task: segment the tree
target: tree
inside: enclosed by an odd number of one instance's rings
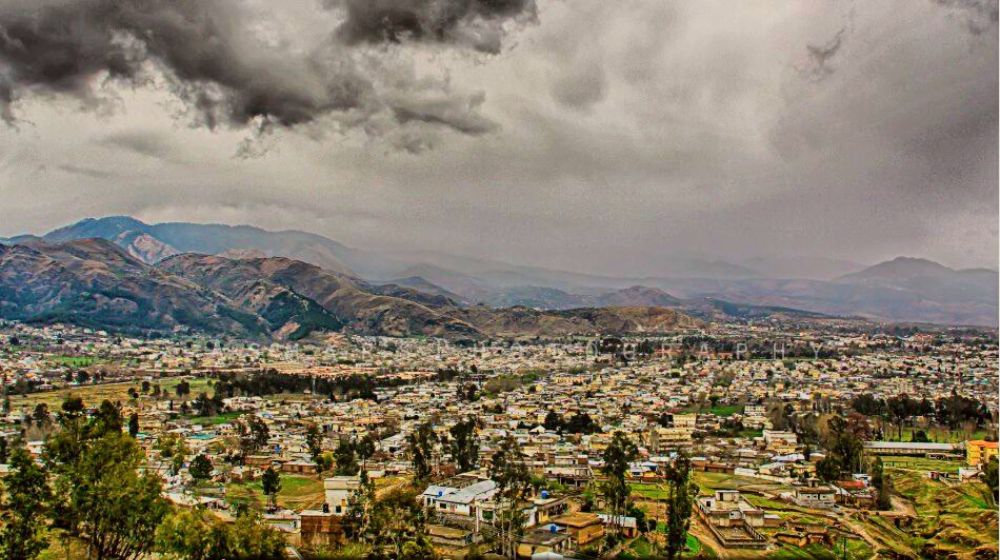
[[[521,504],[527,497],[531,487],[531,478],[523,459],[519,445],[513,437],[508,435],[501,442],[491,458],[489,475],[496,485],[496,493],[494,497],[496,508],[493,521],[502,554],[511,558],[515,558],[517,541],[524,532],[524,515]]]
[[[408,440],[416,481],[425,481],[430,478],[431,470],[431,463],[433,459],[433,448],[437,438],[430,421],[419,424],[415,431],[408,436]]]
[[[667,470],[667,476],[669,483],[669,488],[667,504],[666,541],[666,556],[668,560],[679,558],[686,545],[687,533],[690,523],[693,499],[698,490],[690,485],[690,461],[686,455],[681,453]]]
[[[279,473],[269,466],[268,468],[263,474],[261,480],[263,493],[268,496],[272,507],[277,507],[276,498],[277,494],[280,490],[281,484]]]
[[[134,438],[138,435],[140,428],[139,421],[139,417],[137,413],[134,412],[130,414],[128,425],[128,429],[130,436]]]
[[[376,499],[374,482],[368,477],[366,470],[362,469],[359,475],[359,487],[351,495],[348,500],[347,509],[343,519],[344,531],[349,538],[364,542],[368,541],[368,534],[371,524],[371,511]]]
[[[638,450],[635,444],[621,431],[617,431],[612,435],[612,440],[603,453],[604,467],[603,471],[608,479],[601,485],[601,490],[608,504],[616,532],[620,531],[621,517],[627,514],[630,492],[630,488],[625,478],[630,463],[635,460],[638,455]]]
[[[419,490],[412,487],[394,487],[375,502],[371,510],[370,527],[368,532],[371,536],[372,545],[378,550],[389,548],[387,558],[401,558],[404,554],[404,548],[408,542],[420,540],[424,527],[426,515],[419,499]]]
[[[816,463],[816,474],[819,479],[828,482],[839,480],[842,468],[838,459],[832,455],[828,455]]]
[[[182,398],[190,394],[190,384],[185,380],[183,380],[176,386],[175,391],[176,395],[180,398]]]
[[[35,407],[32,416],[35,425],[43,429],[47,428],[51,422],[51,417],[47,405],[44,403],[38,403]]]
[[[1000,468],[998,468],[998,458],[993,457],[984,465],[983,474],[984,481],[990,490],[991,496],[995,502],[998,496],[998,490],[1000,490]]]
[[[322,446],[322,436],[317,426],[312,424],[307,427],[306,436],[306,444],[312,458],[318,465],[321,461],[321,456],[323,451]]]
[[[45,532],[45,507],[50,495],[44,470],[35,464],[30,455],[23,447],[16,446],[11,455],[10,472],[3,480],[2,512],[0,518],[3,523],[0,533],[0,560],[30,560],[37,557],[47,546],[48,542]]]
[[[451,449],[452,455],[457,464],[459,472],[466,472],[475,469],[478,463],[479,451],[479,446],[476,434],[476,424],[472,417],[463,421],[459,421],[451,428],[449,432],[451,436]]]
[[[347,440],[341,440],[338,445],[334,453],[335,469],[335,474],[341,476],[352,476],[357,474],[360,468],[357,459],[357,457],[353,443]]]
[[[237,516],[235,523],[226,523],[218,519],[207,509],[179,509],[166,518],[156,531],[156,550],[172,560],[257,560],[283,557],[286,541],[279,531],[266,525],[257,517],[247,512]]]
[[[189,469],[189,473],[192,478],[197,481],[203,481],[210,478],[213,468],[211,461],[203,454],[198,454],[191,462]]]
[[[876,457],[870,473],[871,477],[871,482],[876,491],[876,509],[880,511],[891,510],[891,481],[889,476],[884,473],[883,463],[881,457]]]
[[[67,511],[69,520],[79,529],[79,534],[86,542],[90,556],[98,560],[113,559],[134,560],[143,556],[151,549],[156,528],[169,508],[160,495],[161,487],[159,478],[153,473],[139,474],[139,467],[145,463],[145,456],[134,439],[120,432],[106,430],[102,422],[93,420],[81,429],[71,433],[66,427],[46,443],[46,452],[56,474],[56,489],[66,500],[63,506]],[[60,442],[58,438],[72,438]]]
[[[376,450],[376,443],[372,435],[367,433],[356,443],[355,448],[358,456],[362,461],[362,468],[364,468],[366,461],[374,455]]]
[[[263,447],[266,446],[270,436],[268,427],[263,420],[254,415],[250,415],[243,421],[236,421],[235,426],[240,447],[241,460],[245,460],[247,456],[255,453]]]
[[[543,426],[546,430],[553,431],[559,431],[562,427],[562,418],[559,414],[552,410],[549,410],[546,415],[543,422]]]

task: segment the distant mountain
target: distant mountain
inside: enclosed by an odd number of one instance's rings
[[[784,257],[752,258],[741,263],[755,271],[757,277],[768,278],[830,280],[865,269],[866,265],[854,261],[817,256],[813,257],[792,257]]]
[[[297,231],[270,232],[256,227],[182,223],[146,224],[129,216],[87,219],[40,237],[20,236],[0,241],[5,244],[36,244],[41,239],[50,243],[94,237],[110,240],[148,265],[181,253],[215,254],[240,259],[251,257],[287,257],[350,277],[366,293],[411,301],[426,306],[469,306],[482,303],[494,308],[527,307],[548,310],[600,307],[657,306],[689,310],[703,317],[726,315],[718,305],[706,305],[710,299],[742,306],[754,306],[737,314],[784,316],[784,310],[843,316],[858,316],[875,320],[995,326],[997,322],[997,272],[985,269],[955,270],[922,259],[900,258],[866,268],[854,262],[820,257],[787,257],[749,259],[739,264],[672,257],[649,267],[665,274],[654,276],[603,276],[514,264],[431,251],[379,252],[351,248],[323,236]]]
[[[89,218],[46,234],[42,239],[54,243],[77,239],[98,238],[110,240],[150,264],[173,254],[184,253],[218,254],[234,250],[254,250],[268,256],[282,256],[310,262],[329,270],[352,274],[351,268],[343,262],[355,257],[355,251],[323,236],[297,231],[273,232],[250,226],[233,226],[218,224],[168,223],[150,225],[130,217],[117,216],[96,219]]]
[[[425,279],[418,276],[408,276],[410,277],[396,279],[390,282],[377,285],[373,289],[384,295],[398,295],[402,297],[401,289],[405,289],[412,295],[413,291],[425,294],[429,297],[442,298],[454,305],[467,305],[471,302],[452,292],[430,282]]]
[[[192,330],[214,333],[232,333],[241,336],[257,336],[266,331],[266,326],[255,317],[247,317],[230,302],[197,285],[161,271],[129,255],[110,242],[96,238],[52,245],[39,242],[33,245],[0,246],[0,314],[3,318],[37,322],[67,322],[89,327],[119,330]]]

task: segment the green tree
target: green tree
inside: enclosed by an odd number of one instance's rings
[[[280,490],[281,486],[281,482],[279,473],[269,466],[264,472],[261,479],[263,493],[268,496],[270,503],[272,507],[277,507],[276,498],[277,494]]]
[[[71,441],[49,440],[46,444],[46,451],[56,473],[56,489],[65,495],[64,506],[71,520],[87,544],[90,556],[98,560],[113,559],[135,560],[150,551],[156,528],[169,508],[160,495],[161,487],[159,478],[153,473],[138,474],[146,457],[134,439],[119,431],[107,431],[103,422],[96,419],[75,434],[70,434]]]
[[[362,468],[364,468],[367,460],[371,458],[375,454],[376,448],[376,443],[374,439],[370,434],[366,433],[356,444],[355,446],[358,456],[362,461]]]
[[[622,431],[617,431],[612,435],[612,440],[603,453],[604,466],[603,471],[608,479],[601,485],[601,490],[608,505],[616,532],[620,531],[621,519],[628,511],[630,488],[625,478],[630,464],[638,455],[638,448]]]
[[[433,458],[433,451],[437,438],[430,420],[419,425],[415,431],[408,436],[408,440],[416,481],[425,481],[430,478],[432,469],[431,465]]]
[[[884,511],[892,509],[891,502],[891,481],[889,476],[884,473],[883,463],[881,457],[876,457],[870,473],[871,477],[871,482],[876,491],[876,510]]]
[[[239,515],[234,523],[225,523],[218,519],[209,511],[200,508],[191,510],[177,510],[167,517],[156,530],[156,551],[172,560],[260,560],[282,558],[286,542],[280,532],[263,524],[259,518],[247,512]]]
[[[371,511],[376,499],[374,482],[368,477],[366,470],[362,469],[359,474],[359,487],[351,495],[348,500],[347,509],[343,522],[345,533],[349,538],[363,542],[369,541],[368,535],[371,524]]]
[[[376,549],[389,549],[388,558],[400,558],[403,554],[403,549],[407,542],[418,539],[423,532],[425,522],[424,511],[419,498],[419,490],[412,487],[395,487],[376,501],[371,510],[370,528],[368,532],[371,536],[372,544]]]
[[[134,412],[130,414],[128,425],[128,429],[130,436],[134,438],[138,435],[140,428],[139,421],[139,417],[137,413]]]
[[[450,430],[451,440],[451,453],[457,464],[459,472],[465,472],[470,471],[476,468],[478,464],[479,452],[479,445],[476,433],[476,423],[471,417],[465,420],[457,422]]]
[[[347,440],[341,440],[336,448],[334,456],[335,464],[335,474],[341,476],[352,476],[357,474],[360,468],[357,459],[357,457],[353,443]]]
[[[323,451],[322,446],[322,434],[316,425],[311,424],[307,427],[306,434],[306,444],[312,458],[317,464],[320,464]]]
[[[998,495],[998,490],[1000,490],[1000,468],[998,468],[998,460],[996,457],[992,457],[985,465],[983,471],[983,477],[984,481],[990,490],[990,494],[995,503],[997,499]]]
[[[515,559],[517,541],[524,533],[524,515],[522,507],[531,490],[531,478],[523,459],[520,447],[515,439],[508,435],[501,442],[491,457],[489,476],[496,484],[496,493],[494,497],[496,505],[493,522],[501,554]]]
[[[203,481],[210,478],[213,468],[211,461],[203,454],[198,454],[191,462],[189,469],[190,476],[196,481]]]
[[[667,475],[669,486],[667,503],[666,542],[666,559],[673,560],[680,557],[681,552],[685,549],[688,529],[692,512],[692,504],[698,489],[690,485],[690,461],[686,455],[681,453],[667,470]]]
[[[832,455],[828,455],[816,463],[816,474],[819,479],[829,483],[839,479],[842,471],[842,468],[838,459]]]
[[[30,560],[36,558],[48,545],[45,526],[45,506],[50,496],[44,470],[34,463],[29,453],[22,447],[16,446],[11,454],[10,462],[11,472],[3,479],[2,512],[0,516],[3,524],[0,530],[0,560]]]

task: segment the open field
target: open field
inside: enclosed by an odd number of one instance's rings
[[[325,495],[322,480],[312,477],[296,475],[281,474],[281,486],[277,496],[277,503],[281,507],[297,510],[306,509],[320,509],[325,500]],[[260,480],[246,483],[231,483],[226,485],[226,500],[235,503],[245,503],[260,509],[266,506],[267,498],[263,492]]]
[[[128,401],[128,388],[140,389],[141,381],[136,380],[129,382],[108,383],[100,384],[87,384],[50,391],[31,393],[25,396],[17,395],[10,396],[12,410],[18,410],[23,407],[29,410],[34,408],[39,403],[45,403],[51,411],[56,412],[68,396],[76,396],[82,398],[86,406],[95,406],[105,399],[112,401]],[[209,378],[187,378],[180,376],[152,380],[152,384],[158,384],[167,398],[174,396],[176,387],[181,381],[187,379],[190,385],[191,394],[189,398],[195,398],[200,392],[212,393]],[[144,398],[150,397],[140,395]]]
[[[907,546],[915,552],[944,556],[953,555],[958,558],[971,557],[977,549],[991,551],[992,557],[997,556],[998,530],[998,512],[989,495],[987,487],[980,482],[948,483],[929,480],[921,473],[907,470],[887,469],[897,492],[912,503],[917,515],[911,528],[906,528],[899,544]],[[886,527],[887,523],[880,523],[881,528],[891,533],[894,527]]]

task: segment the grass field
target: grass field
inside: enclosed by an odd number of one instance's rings
[[[967,440],[983,439],[989,434],[984,430],[977,430],[972,432],[968,432],[963,430],[952,430],[946,427],[932,427],[924,428],[904,427],[902,431],[902,438],[899,437],[899,433],[894,426],[886,426],[885,439],[891,441],[902,441],[907,442],[912,441],[914,432],[923,430],[931,442],[948,443],[956,443]]]
[[[38,403],[45,403],[51,411],[57,411],[66,398],[71,395],[81,397],[87,406],[96,406],[105,399],[112,401],[128,401],[128,388],[140,389],[141,381],[99,384],[89,384],[56,390],[28,394],[24,396],[14,395],[10,397],[12,410],[19,410],[22,406],[29,410],[34,408]],[[159,385],[166,398],[174,397],[176,386],[185,378],[181,377],[171,377],[154,380],[153,383]],[[191,392],[190,398],[196,397],[199,393],[204,392],[211,394],[210,379],[206,378],[188,378]],[[141,398],[152,398],[141,394]]]
[[[325,500],[325,495],[322,481],[312,477],[281,474],[281,486],[277,496],[278,506],[296,510],[307,509],[320,509]],[[263,493],[260,480],[247,483],[231,483],[226,486],[226,500],[233,503],[246,503],[258,509],[264,508],[267,502],[267,498]]]
[[[927,479],[921,472],[891,468],[885,471],[892,477],[893,485],[898,493],[912,502],[917,515],[912,527],[903,530],[898,544],[920,553],[943,557],[951,555],[963,557],[979,549],[991,550],[992,557],[996,557],[998,544],[998,513],[989,496],[987,487],[980,482],[944,483]],[[896,528],[880,519],[879,528],[888,534],[896,534]]]

